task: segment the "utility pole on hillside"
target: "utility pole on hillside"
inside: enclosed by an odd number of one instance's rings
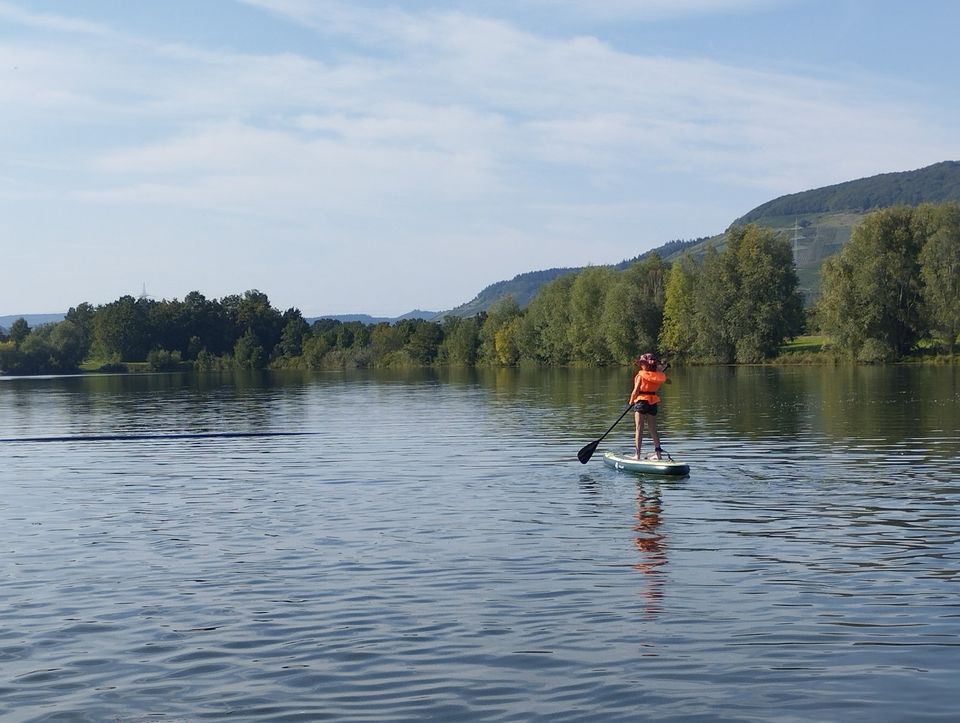
[[[796,217],[794,226],[792,227],[793,235],[792,239],[793,245],[793,256],[795,265],[799,267],[799,243],[803,238],[803,233],[799,223],[799,219]]]

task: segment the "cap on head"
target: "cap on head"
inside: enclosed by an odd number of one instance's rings
[[[654,352],[649,352],[641,355],[636,361],[637,366],[655,368],[660,361],[660,355]]]

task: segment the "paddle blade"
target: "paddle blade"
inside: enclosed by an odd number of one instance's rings
[[[585,446],[578,452],[577,457],[581,464],[586,464],[590,459],[596,450],[601,440],[597,440],[590,443]]]

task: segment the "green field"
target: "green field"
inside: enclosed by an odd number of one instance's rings
[[[816,336],[809,335],[805,336],[800,336],[782,346],[780,351],[782,355],[790,354],[811,353],[819,353],[828,342],[828,338],[824,336]]]

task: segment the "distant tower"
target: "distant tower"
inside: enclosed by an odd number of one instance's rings
[[[149,300],[153,298],[147,293],[145,282],[142,285],[142,290],[138,298],[141,301],[145,300]]]
[[[799,245],[803,238],[803,231],[799,224],[799,220],[797,218],[794,225],[791,229],[793,233],[792,239],[793,245],[793,256],[795,265],[799,265]]]

